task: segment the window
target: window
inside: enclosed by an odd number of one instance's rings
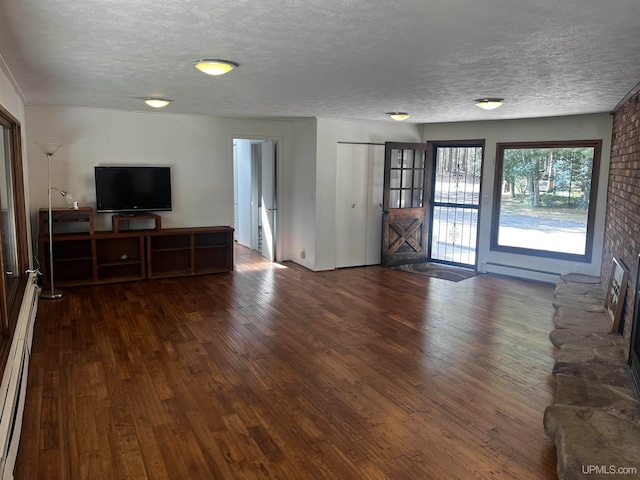
[[[597,180],[602,142],[598,140],[584,141],[513,143],[497,144],[494,213],[492,223],[491,250],[586,262],[591,261],[595,207],[597,191]]]
[[[0,265],[4,273],[0,278],[0,334],[5,339],[10,339],[16,324],[18,313],[27,276],[25,272],[28,266],[26,223],[21,154],[21,141],[20,126],[14,118],[0,107],[0,208],[2,216],[0,224]]]
[[[391,155],[391,160],[389,172],[390,176],[389,187],[389,208],[397,209],[408,208],[419,208],[423,207],[424,198],[425,160],[425,150],[394,149]]]
[[[11,146],[10,129],[3,127],[0,139],[0,156],[4,168],[0,168],[0,205],[2,209],[2,224],[1,229],[2,235],[4,268],[6,273],[6,291],[7,295],[11,296],[16,288],[18,273],[16,241],[15,218],[15,213],[13,197],[13,193],[11,160]]]

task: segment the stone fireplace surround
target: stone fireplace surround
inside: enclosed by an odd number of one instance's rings
[[[610,325],[604,309],[605,293],[598,277],[575,274],[561,276],[561,282],[556,286],[554,305],[556,309],[554,316],[555,329],[550,333],[550,340],[556,348],[554,370],[556,392],[554,404],[547,408],[544,415],[544,430],[555,443],[557,451],[557,471],[559,480],[588,479],[640,479],[640,403],[632,386],[627,364],[628,354],[628,343],[622,335],[610,333]]]

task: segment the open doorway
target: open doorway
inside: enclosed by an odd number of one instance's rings
[[[276,261],[277,251],[276,245],[277,233],[277,142],[273,140],[238,138],[233,138],[234,180],[234,217],[235,239],[237,243],[258,251],[269,261]]]

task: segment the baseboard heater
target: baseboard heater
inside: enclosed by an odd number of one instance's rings
[[[21,432],[27,382],[29,361],[32,347],[33,330],[36,316],[40,289],[36,283],[36,273],[30,273],[19,313],[15,331],[0,388],[0,405],[1,409],[0,426],[0,479],[5,480],[13,479],[13,474]]]
[[[492,262],[486,262],[485,273],[530,280],[546,283],[555,284],[559,281],[559,277],[562,273],[543,270]]]

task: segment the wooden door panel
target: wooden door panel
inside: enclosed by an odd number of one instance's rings
[[[413,208],[409,209],[398,209],[391,214],[385,215],[383,241],[387,247],[387,253],[384,265],[396,265],[406,263],[414,263],[423,261],[426,256],[428,241],[427,230],[428,226],[425,220],[423,208]]]
[[[384,196],[382,265],[388,266],[424,262],[427,257],[429,232],[428,211],[429,196],[426,191],[428,187],[431,170],[427,154],[427,144],[387,143],[385,147]]]

